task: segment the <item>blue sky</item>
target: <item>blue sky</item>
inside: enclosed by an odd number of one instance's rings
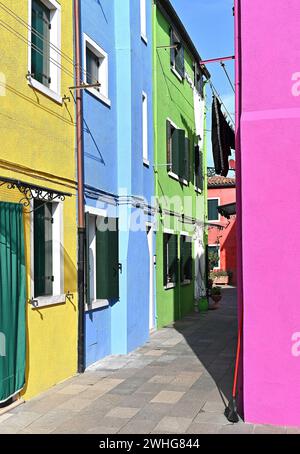
[[[232,12],[234,0],[170,0],[177,12],[203,60],[218,57],[234,55],[234,18]],[[212,76],[212,80],[229,112],[234,116],[234,93],[219,63],[215,63],[206,65]],[[231,79],[234,83],[234,62],[229,61],[225,63]],[[213,163],[211,149],[210,133],[208,131],[208,165],[212,167]],[[209,87],[207,88],[208,102],[208,106],[211,107],[211,91]],[[209,109],[207,129],[210,129],[211,113]]]

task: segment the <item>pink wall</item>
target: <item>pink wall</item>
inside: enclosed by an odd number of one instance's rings
[[[219,243],[220,247],[220,269],[226,271],[232,271],[233,275],[230,283],[236,286],[236,221],[234,217],[229,220],[222,216],[220,216],[220,222],[213,222],[213,224],[220,224],[227,227],[222,230],[215,228],[209,228],[208,233],[208,244],[211,245]],[[208,188],[208,198],[220,198],[219,204],[222,205],[235,202],[236,200],[235,188],[228,188],[225,187],[221,188]]]
[[[243,377],[244,381],[244,419],[250,422],[300,426],[300,355],[300,350],[292,339],[300,330],[300,258],[299,250],[300,232],[300,96],[292,96],[293,74],[300,73],[300,0],[240,0],[241,23],[239,28],[241,39],[241,120],[240,124],[241,152],[242,238],[244,329]]]

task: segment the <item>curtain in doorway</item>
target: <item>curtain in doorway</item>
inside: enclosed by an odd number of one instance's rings
[[[26,282],[24,240],[23,209],[21,205],[3,202],[0,202],[0,403],[3,403],[22,389],[25,383],[25,370],[26,348],[25,328]]]

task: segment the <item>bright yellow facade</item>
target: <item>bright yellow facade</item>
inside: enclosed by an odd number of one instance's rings
[[[70,194],[61,204],[62,221],[61,252],[63,267],[63,282],[64,294],[71,293],[64,303],[33,309],[30,300],[32,296],[32,214],[24,214],[27,279],[27,340],[26,385],[22,393],[24,398],[28,399],[75,374],[77,369],[77,327],[78,323],[77,300],[77,247],[76,200],[75,131],[75,116],[74,101],[68,88],[74,85],[73,74],[73,13],[71,0],[45,0],[45,3],[58,7],[61,21],[58,37],[61,41],[61,53],[51,54],[53,61],[57,61],[56,70],[58,93],[52,97],[31,86],[27,74],[30,67],[30,28],[25,24],[30,24],[31,0],[7,0],[0,3],[0,136],[0,178],[9,178]],[[0,187],[0,201],[19,203],[22,196],[18,189],[8,189],[6,184]],[[64,100],[64,95],[70,98]]]

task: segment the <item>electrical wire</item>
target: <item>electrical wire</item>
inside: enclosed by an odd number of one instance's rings
[[[211,80],[210,78],[208,81],[208,82],[213,93],[219,100],[221,104],[222,106],[223,104],[224,110],[225,110],[233,125],[235,125],[235,123],[227,108],[222,99]]]
[[[221,61],[220,64],[222,67],[230,84],[233,91],[235,94],[235,89],[233,84],[227,71],[225,63]]]
[[[74,67],[77,67],[74,63],[72,58],[62,51],[55,45],[48,40],[41,34],[37,30],[32,27],[18,15],[0,1],[0,8],[1,8],[23,26],[46,44],[59,56],[63,58],[68,61],[68,63]],[[82,73],[87,76],[92,80],[92,83],[98,83],[99,81],[93,78],[92,75],[81,66],[79,66]],[[19,33],[12,27],[10,25],[6,24],[9,28],[19,35],[22,36],[23,40],[26,40],[28,44],[34,46],[28,39]],[[52,60],[52,63],[56,63],[60,65],[66,71],[70,71],[61,64],[55,60],[51,56]],[[72,74],[73,77],[73,71]]]

